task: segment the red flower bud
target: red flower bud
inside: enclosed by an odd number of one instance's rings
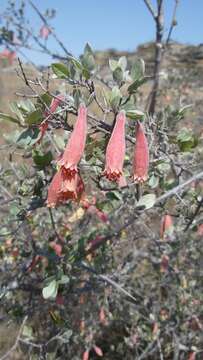
[[[45,111],[44,115],[46,119],[50,114],[50,113],[54,113],[61,102],[62,100],[63,102],[64,96],[62,95],[58,95],[57,97],[52,99],[51,104],[49,109],[49,113],[48,111]],[[37,142],[40,143],[44,136],[48,128],[48,120],[44,120],[39,126],[40,132]]]
[[[169,257],[166,255],[162,255],[161,259],[160,270],[160,271],[164,273],[168,271],[169,263]]]
[[[14,51],[12,51],[8,49],[4,49],[0,54],[0,58],[4,58],[8,60],[10,66],[11,64],[12,66],[14,59],[15,61],[16,56],[16,52]]]
[[[86,350],[83,354],[83,358],[81,359],[85,360],[89,360],[89,350]]]
[[[133,177],[134,181],[141,182],[142,182],[146,181],[148,176],[149,160],[149,152],[147,139],[145,135],[143,125],[138,122],[137,124],[136,135],[136,142],[134,155],[133,170]]]
[[[54,251],[57,256],[61,256],[62,254],[62,247],[61,245],[56,243],[56,242],[53,241],[49,243],[49,245]]]
[[[168,235],[170,234],[170,233],[173,229],[173,221],[171,216],[167,214],[168,215],[164,215],[163,219],[162,217],[160,232],[160,235],[162,239]]]
[[[122,176],[123,172],[123,166],[125,155],[125,123],[126,119],[124,111],[120,111],[116,118],[116,122],[106,149],[106,158],[105,169],[103,173],[110,181],[118,181],[121,176]]]
[[[47,39],[51,32],[50,28],[46,27],[48,26],[43,25],[40,29],[40,37],[46,40],[47,40]]]
[[[93,348],[95,352],[98,356],[103,357],[103,352],[101,348],[95,345],[94,344]]]
[[[195,360],[196,358],[196,353],[194,352],[190,352],[188,359],[189,360]]]

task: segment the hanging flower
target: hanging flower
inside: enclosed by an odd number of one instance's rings
[[[160,230],[160,235],[163,240],[166,236],[172,235],[173,229],[173,222],[172,217],[168,214],[167,214],[162,218]]]
[[[84,184],[79,174],[76,174],[76,176],[72,178],[69,177],[69,175],[66,170],[62,166],[59,171],[55,174],[48,189],[47,206],[50,207],[54,207],[69,200],[75,200],[73,201],[81,200],[79,199],[83,196],[84,190]]]
[[[138,122],[137,124],[136,137],[136,142],[134,155],[133,172],[133,177],[134,181],[141,182],[142,182],[146,181],[148,176],[149,160],[149,152],[147,139],[144,132],[143,125]]]
[[[86,141],[87,129],[87,110],[85,106],[86,105],[80,105],[78,113],[78,115],[74,128],[67,145],[65,150],[61,158],[58,162],[59,165],[64,167],[67,171],[67,174],[71,177],[72,177],[78,172],[77,165],[79,162],[83,154],[85,146]]]
[[[103,173],[110,181],[116,181],[118,182],[120,178],[123,174],[123,166],[125,155],[125,123],[126,119],[124,111],[122,111],[117,114],[115,125],[113,130],[109,141],[107,146],[106,153],[105,169]]]

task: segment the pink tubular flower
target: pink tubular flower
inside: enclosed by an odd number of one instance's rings
[[[143,125],[138,122],[137,124],[136,137],[136,142],[134,155],[133,172],[133,177],[134,181],[141,182],[142,182],[146,181],[148,176],[149,160],[149,152],[147,139],[144,132]]]
[[[83,354],[82,360],[89,360],[89,350],[86,350]]]
[[[123,166],[125,155],[125,123],[126,119],[124,111],[120,111],[122,112],[119,112],[116,118],[116,122],[106,149],[106,157],[105,168],[103,174],[104,175],[111,181],[116,181],[118,182],[120,178],[123,174]]]
[[[101,348],[96,345],[94,345],[93,348],[95,352],[98,356],[103,357],[103,352]]]
[[[53,113],[55,112],[57,108],[64,99],[64,96],[63,95],[60,95],[56,96],[56,97],[52,99],[50,107],[50,112]],[[48,114],[47,115],[48,117]]]
[[[54,176],[48,189],[47,206],[50,207],[54,207],[69,200],[73,200],[75,201],[79,200],[82,196],[84,192],[84,184],[79,174],[75,174],[77,175],[73,178],[70,179],[70,178],[65,169],[62,167]]]
[[[66,170],[69,177],[74,177],[74,175],[78,172],[77,168],[77,164],[78,164],[83,154],[85,146],[86,141],[87,129],[87,110],[85,106],[81,104],[79,108],[78,115],[74,128],[62,157],[58,162],[59,165],[64,167]]]
[[[162,239],[164,238],[172,232],[173,228],[173,222],[172,217],[168,214],[167,214],[162,218],[160,230],[160,235]]]

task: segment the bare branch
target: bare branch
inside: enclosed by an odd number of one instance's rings
[[[157,13],[156,15],[156,13],[152,6],[151,2],[149,1],[151,0],[143,0],[148,9],[153,17],[156,22]]]
[[[165,43],[166,47],[169,43],[173,29],[176,25],[176,15],[179,2],[179,0],[175,0],[174,8],[172,18],[171,23],[168,34],[166,41],[166,45]]]
[[[159,74],[161,66],[162,57],[163,49],[163,37],[164,23],[163,4],[163,0],[159,0],[161,1],[157,1],[157,16],[155,20],[156,20],[156,35],[155,52],[155,56],[154,77],[154,82],[153,87],[151,93],[151,99],[149,107],[149,114],[153,115],[155,111],[157,97],[159,86]]]
[[[13,351],[15,351],[15,350],[17,347],[20,340],[21,335],[23,330],[23,328],[27,320],[28,316],[25,316],[19,330],[16,340],[14,344],[11,348],[11,349],[7,351],[8,352],[4,354],[0,359],[1,360],[3,360],[10,356]]]
[[[53,30],[54,29],[51,29],[51,33],[52,35],[60,46],[64,51],[68,57],[72,57],[72,54],[69,52],[68,51],[62,42],[57,36]],[[46,26],[49,27],[49,24],[48,24],[46,19],[41,13],[37,7],[35,6],[31,0],[28,0],[29,3],[41,19]]]

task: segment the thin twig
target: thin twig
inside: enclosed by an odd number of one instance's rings
[[[199,200],[195,211],[188,223],[184,229],[184,232],[187,231],[192,224],[194,220],[198,214],[200,210],[203,205],[203,196],[200,201]]]
[[[55,32],[51,28],[51,33],[52,35],[60,46],[64,51],[68,57],[72,57],[72,54],[69,52],[68,51],[62,42],[57,36]],[[33,3],[31,0],[28,0],[29,3],[41,19],[45,25],[49,28],[50,28],[50,27],[46,19],[39,10]]]
[[[202,178],[203,178],[203,171],[195,175],[183,183],[175,187],[164,194],[157,198],[152,207],[148,209],[146,207],[142,210],[136,211],[136,209],[133,210],[133,215],[129,217],[128,221],[126,221],[124,225],[121,225],[107,236],[102,237],[101,241],[99,242],[98,243],[98,247],[97,245],[87,250],[85,254],[86,255],[93,252],[97,248],[104,244],[107,240],[110,240],[116,237],[118,238],[119,236],[122,232],[124,230],[134,223],[134,221],[138,218],[140,218],[140,215],[147,211],[153,209],[151,208],[161,203],[170,197],[175,195],[180,192],[186,187],[190,185],[193,181],[196,181]]]
[[[91,272],[99,279],[109,284],[118,290],[118,291],[122,293],[129,298],[135,303],[137,303],[137,299],[130,294],[130,293],[117,283],[113,280],[111,279],[106,275],[98,274],[93,268],[88,266],[85,262],[81,262],[81,265],[87,270]]]
[[[51,221],[52,227],[56,236],[58,240],[58,241],[62,242],[62,240],[60,236],[57,231],[53,215],[52,210],[51,208],[48,208],[49,213]]]
[[[165,45],[167,46],[168,45],[171,38],[171,36],[173,29],[176,25],[176,15],[179,2],[179,0],[175,0],[174,8],[172,18],[171,23],[168,34]]]
[[[156,10],[154,10],[150,1],[151,0],[144,0],[145,3],[147,7],[154,19],[155,21],[157,16],[155,11]]]
[[[28,316],[25,316],[19,330],[16,340],[14,344],[11,348],[11,349],[7,351],[8,352],[4,354],[0,359],[0,360],[4,360],[5,359],[9,356],[10,356],[12,352],[16,350],[17,347],[20,340],[20,337],[22,333],[23,329],[24,326],[28,318]]]
[[[164,26],[163,5],[163,0],[159,0],[158,2],[157,0],[157,15],[155,19],[156,31],[155,55],[154,78],[154,82],[153,87],[151,93],[151,99],[149,107],[149,114],[153,116],[155,112],[156,103],[159,86],[159,74],[161,66],[163,50],[163,36]]]

